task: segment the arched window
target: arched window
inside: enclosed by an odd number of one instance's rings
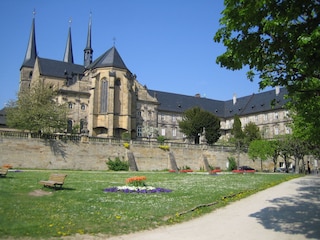
[[[70,118],[67,123],[67,131],[68,133],[72,133],[73,122]]]
[[[100,97],[101,95],[100,104],[100,112],[102,113],[106,113],[107,111],[107,105],[108,89],[108,83],[106,79],[104,79],[103,81],[102,79],[101,86],[101,92]]]
[[[85,120],[83,119],[81,119],[80,122],[80,132],[81,134],[84,127]]]

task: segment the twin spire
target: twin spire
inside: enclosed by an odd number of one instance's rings
[[[27,49],[23,63],[21,67],[33,67],[35,63],[35,61],[37,57],[36,43],[35,34],[35,12],[33,12],[33,16],[32,23],[29,40],[28,44]]]
[[[28,44],[27,49],[23,63],[21,67],[29,67],[33,68],[35,61],[37,57],[36,43],[35,34],[35,10],[33,13],[33,17],[30,35]],[[90,14],[89,26],[88,28],[87,41],[86,46],[84,50],[84,65],[85,67],[89,66],[92,62],[92,56],[93,50],[91,47],[91,12]],[[62,61],[70,63],[74,64],[73,55],[72,45],[71,30],[71,20],[68,22],[70,23],[68,33],[67,41],[64,56]]]
[[[72,44],[71,31],[71,24],[72,20],[70,18],[69,23],[70,24],[69,27],[68,35],[65,51],[63,61],[66,62],[74,64],[72,63],[74,63],[73,56]]]

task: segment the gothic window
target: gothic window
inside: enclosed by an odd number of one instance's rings
[[[100,104],[100,112],[102,113],[106,113],[107,111],[107,105],[108,89],[108,82],[104,79],[101,84],[101,93],[100,97],[101,95]]]
[[[86,109],[86,105],[85,104],[81,104],[81,110],[85,110]]]
[[[73,103],[71,102],[68,103],[68,108],[71,109],[73,108]]]
[[[73,122],[70,118],[67,123],[67,131],[68,133],[72,133]]]
[[[120,114],[121,110],[121,100],[120,93],[121,87],[121,83],[120,79],[116,79],[115,81],[114,94],[114,110],[115,114]]]
[[[86,120],[82,119],[80,121],[80,133],[81,133],[84,127],[84,121]]]

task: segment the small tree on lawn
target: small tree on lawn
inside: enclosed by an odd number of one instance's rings
[[[271,149],[271,145],[269,141],[265,140],[253,140],[252,142],[251,140],[248,150],[248,154],[251,159],[254,160],[260,159],[261,164],[260,166],[260,170],[263,171],[262,162],[266,160],[270,157],[272,153]]]
[[[19,92],[18,96],[18,100],[12,101],[8,104],[6,109],[7,119],[7,123],[9,127],[24,130],[28,130],[32,132],[50,133],[55,132],[63,131],[66,129],[67,121],[67,109],[66,105],[61,105],[56,102],[57,92],[56,90],[40,81],[34,83],[30,89]]]

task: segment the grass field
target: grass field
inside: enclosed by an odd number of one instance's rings
[[[11,238],[15,239],[21,237],[43,238],[58,237],[77,234],[93,234],[102,233],[110,236],[126,234],[132,232],[154,228],[164,225],[185,221],[209,212],[228,203],[245,197],[259,191],[299,176],[300,175],[276,174],[223,174],[219,175],[197,174],[181,174],[162,172],[117,172],[95,171],[56,171],[24,170],[20,172],[10,171],[6,178],[0,178],[0,232],[2,238]],[[147,185],[164,188],[173,190],[169,193],[154,193],[144,194],[115,192],[117,193],[105,193],[103,189],[112,187],[125,185],[126,179],[135,176],[145,176]],[[62,190],[55,191],[51,189],[42,187],[38,182],[47,179],[52,172],[66,173],[68,175]],[[34,196],[35,191],[45,193],[38,196]]]

